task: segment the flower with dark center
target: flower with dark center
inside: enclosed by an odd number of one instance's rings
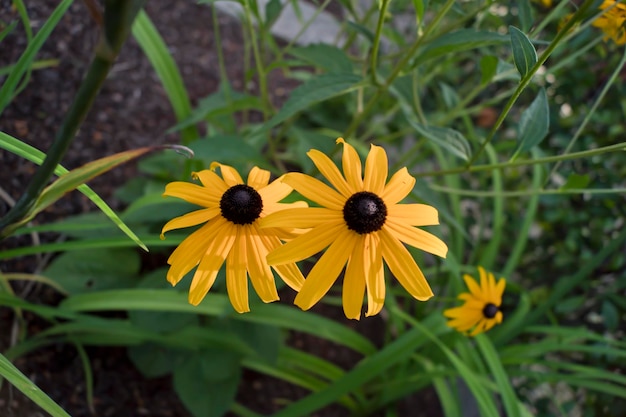
[[[366,160],[363,176],[361,160],[353,147],[340,138],[336,142],[343,145],[343,175],[332,160],[320,151],[311,150],[307,153],[319,171],[335,189],[305,174],[287,173],[282,180],[307,198],[323,207],[288,209],[268,216],[260,220],[261,227],[290,227],[310,230],[271,252],[267,259],[270,265],[281,265],[308,258],[327,248],[310,272],[294,302],[304,310],[309,309],[327,293],[345,267],[342,296],[344,312],[348,318],[360,319],[364,295],[367,290],[367,316],[375,315],[383,308],[385,296],[384,262],[406,290],[416,299],[425,301],[434,295],[423,274],[405,245],[409,245],[442,257],[446,257],[447,245],[437,237],[415,226],[439,225],[438,212],[434,207],[422,204],[399,204],[413,189],[415,180],[404,167],[387,180],[388,162],[384,148],[372,145]]]
[[[501,323],[503,319],[503,315],[500,308],[502,301],[502,296],[507,282],[502,278],[496,283],[493,273],[487,273],[483,268],[479,266],[480,286],[475,279],[468,275],[463,276],[465,282],[470,292],[460,294],[458,298],[465,301],[461,306],[445,310],[443,314],[450,319],[447,324],[451,327],[463,333],[469,332],[471,336],[487,331],[497,324]]]
[[[272,271],[266,260],[266,254],[282,245],[281,237],[294,237],[290,230],[279,228],[261,230],[258,224],[260,219],[271,213],[293,207],[307,207],[304,202],[286,204],[278,203],[292,191],[291,187],[279,180],[269,183],[270,172],[256,167],[250,170],[246,185],[237,171],[230,166],[213,163],[210,170],[204,170],[193,174],[194,178],[199,179],[202,185],[180,182],[173,182],[167,185],[163,195],[180,198],[203,208],[171,220],[163,227],[161,237],[168,231],[203,224],[177,247],[168,259],[170,266],[167,276],[169,282],[174,286],[190,271],[197,266],[189,292],[189,302],[194,305],[199,304],[211,288],[222,265],[226,262],[226,287],[231,302],[235,310],[241,313],[249,311],[247,277],[263,302],[279,300]],[[292,289],[299,290],[304,282],[304,278],[294,262],[272,267]],[[222,177],[213,171],[219,167]]]

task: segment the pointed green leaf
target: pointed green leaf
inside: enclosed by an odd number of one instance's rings
[[[518,11],[520,22],[521,27],[523,31],[527,31],[532,27],[533,17],[532,13],[533,11],[529,0],[517,0]]]
[[[454,155],[466,161],[471,157],[471,149],[468,141],[462,134],[454,129],[430,126],[424,126],[414,121],[409,120],[410,125],[415,128],[418,133],[425,137],[446,150],[450,151]]]
[[[510,35],[514,61],[515,65],[522,77],[524,77],[537,62],[537,54],[535,49],[528,37],[520,30],[513,26],[509,26]]]
[[[417,57],[412,60],[421,64],[424,60],[452,53],[474,49],[487,46],[498,45],[504,44],[508,41],[509,37],[494,32],[486,31],[479,31],[472,29],[460,29],[460,30],[443,35],[437,38],[426,46],[421,53],[418,53]]]
[[[515,154],[528,151],[533,147],[539,144],[546,136],[549,130],[549,108],[545,89],[542,87],[537,96],[526,110],[522,113],[519,124],[518,133],[518,146]]]
[[[488,55],[481,57],[480,61],[481,75],[481,84],[485,84],[492,80],[495,75],[496,75],[498,67],[498,59],[496,56]]]
[[[353,63],[343,49],[337,48],[336,46],[325,44],[314,44],[303,47],[294,48],[289,51],[290,54],[305,61],[309,64],[314,65],[315,67],[324,69],[330,72],[341,73],[350,73],[353,69]]]
[[[576,189],[585,189],[590,182],[590,178],[588,174],[583,174],[583,175],[572,173],[574,174],[570,174],[565,184],[559,188],[561,190]]]

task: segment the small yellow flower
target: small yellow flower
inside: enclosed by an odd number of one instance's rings
[[[604,33],[604,40],[612,39],[617,45],[622,45],[626,44],[626,4],[612,0],[605,0],[600,6],[600,10],[608,10],[592,22],[592,25],[601,29]]]
[[[185,239],[169,257],[168,262],[171,266],[166,279],[175,286],[189,271],[198,266],[193,278],[189,292],[189,302],[194,305],[199,304],[211,288],[222,265],[226,261],[226,281],[229,298],[235,310],[240,313],[249,311],[247,274],[259,297],[266,303],[279,300],[272,272],[265,259],[268,253],[282,245],[281,238],[289,235],[289,231],[277,229],[259,229],[259,220],[270,213],[290,207],[307,207],[304,202],[286,204],[278,203],[293,190],[290,186],[278,180],[269,184],[270,173],[257,167],[251,169],[246,185],[237,171],[230,166],[213,163],[211,169],[193,173],[194,179],[199,179],[202,185],[183,182],[173,182],[167,185],[163,195],[176,197],[205,208],[174,218],[162,228],[161,238],[170,230],[206,223]],[[280,277],[293,289],[300,290],[305,278],[293,262],[273,267]],[[219,166],[222,178],[213,171]]]
[[[415,180],[404,167],[387,182],[388,168],[387,156],[383,148],[372,145],[366,161],[364,178],[360,159],[354,148],[340,138],[336,141],[343,144],[343,175],[330,158],[316,150],[309,151],[308,155],[324,177],[333,185],[333,189],[316,179],[300,173],[288,173],[282,180],[304,196],[324,207],[288,209],[271,215],[261,220],[261,227],[277,227],[312,228],[305,233],[271,252],[267,259],[270,265],[282,265],[307,258],[329,247],[312,269],[295,300],[295,304],[305,310],[309,309],[327,293],[347,263],[342,294],[344,312],[348,318],[359,319],[366,288],[368,303],[367,316],[375,315],[382,309],[385,297],[385,286],[383,260],[405,289],[415,298],[424,301],[434,295],[422,272],[403,243],[443,257],[447,255],[447,246],[439,238],[415,227],[439,224],[437,209],[423,204],[397,204],[413,190]]]
[[[461,294],[457,297],[466,302],[461,306],[445,310],[443,314],[450,319],[447,324],[451,327],[461,332],[468,332],[472,336],[487,331],[497,324],[501,323],[503,319],[503,315],[500,309],[502,300],[502,295],[505,288],[506,282],[503,277],[496,283],[493,273],[487,273],[480,265],[478,268],[480,276],[480,286],[471,276],[467,275],[462,276],[470,292]]]

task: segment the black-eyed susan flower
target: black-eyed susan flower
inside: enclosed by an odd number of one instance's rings
[[[488,273],[479,265],[480,285],[471,276],[467,274],[463,276],[465,282],[470,292],[461,294],[457,297],[466,302],[461,306],[445,310],[443,314],[450,319],[447,324],[460,332],[468,333],[472,336],[487,331],[496,325],[501,323],[503,319],[503,315],[500,309],[502,301],[502,295],[505,288],[506,282],[503,277],[496,283],[493,273]]]
[[[605,0],[600,6],[600,10],[607,10],[605,12],[592,22],[592,25],[601,29],[604,34],[604,40],[612,39],[617,45],[622,45],[626,44],[626,4],[612,0]]]
[[[443,257],[447,255],[447,245],[435,236],[414,226],[439,225],[437,209],[423,204],[397,204],[413,190],[415,180],[404,167],[387,182],[388,168],[387,156],[383,148],[372,145],[366,161],[364,177],[360,159],[354,148],[340,138],[336,141],[343,144],[343,175],[329,157],[316,150],[309,151],[308,155],[321,173],[335,189],[312,177],[299,173],[287,173],[282,180],[304,196],[324,207],[288,209],[271,215],[261,220],[261,227],[290,227],[312,229],[269,253],[268,260],[269,265],[283,265],[307,258],[329,247],[313,267],[295,300],[295,304],[305,310],[309,309],[326,294],[347,264],[343,282],[342,298],[344,311],[348,318],[359,319],[366,288],[368,304],[367,316],[375,315],[382,309],[385,297],[385,287],[383,259],[404,288],[417,300],[426,300],[434,295],[422,272],[403,243]]]
[[[281,237],[289,236],[289,231],[278,229],[259,229],[258,221],[270,213],[290,207],[307,207],[304,202],[285,204],[279,202],[293,190],[289,185],[277,180],[269,183],[270,175],[268,171],[255,167],[250,171],[246,185],[236,170],[229,166],[213,163],[210,170],[205,170],[192,174],[202,185],[185,182],[173,182],[167,185],[163,195],[180,198],[188,202],[205,207],[169,221],[162,229],[161,238],[170,230],[205,224],[186,238],[169,257],[168,262],[171,266],[167,274],[168,281],[174,286],[190,271],[197,266],[189,291],[189,302],[194,305],[199,304],[211,288],[222,265],[226,261],[226,282],[228,295],[235,310],[240,313],[249,311],[248,294],[248,275],[257,294],[266,303],[279,300],[272,271],[266,261],[267,254],[281,245]],[[305,279],[294,263],[286,263],[273,268],[292,289],[299,290]],[[213,171],[219,166],[222,178]]]

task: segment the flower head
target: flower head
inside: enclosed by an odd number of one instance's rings
[[[383,148],[372,145],[366,161],[364,177],[360,159],[354,148],[339,137],[337,143],[343,144],[343,175],[329,157],[316,150],[309,151],[308,155],[321,173],[335,189],[312,177],[298,173],[288,173],[282,180],[304,196],[323,207],[288,209],[262,219],[261,227],[275,227],[279,226],[312,229],[271,252],[267,258],[270,265],[280,265],[305,259],[329,247],[310,272],[294,303],[306,311],[323,297],[334,283],[346,264],[342,295],[344,312],[348,318],[356,319],[360,317],[364,294],[367,288],[368,309],[366,315],[375,315],[383,308],[385,294],[383,259],[405,289],[418,300],[428,300],[433,294],[422,272],[403,243],[440,256],[446,257],[447,247],[439,238],[416,227],[439,224],[437,209],[423,204],[397,204],[413,190],[415,180],[404,167],[387,182],[388,166],[387,157]]]
[[[601,29],[604,33],[604,40],[612,39],[618,45],[622,45],[626,44],[626,4],[612,0],[604,0],[600,7],[601,10],[607,10],[603,14],[593,21],[592,25]]]
[[[471,276],[467,275],[462,276],[470,292],[461,294],[457,297],[466,302],[461,306],[445,310],[443,314],[450,319],[447,324],[451,327],[461,332],[468,332],[472,336],[487,331],[497,324],[502,323],[503,315],[500,309],[502,300],[502,295],[505,288],[506,282],[503,277],[496,283],[493,273],[487,273],[480,265],[478,268],[480,276],[480,286]]]
[[[290,207],[306,207],[304,202],[288,204],[278,203],[292,191],[291,186],[277,180],[269,184],[270,172],[255,167],[251,170],[246,185],[236,170],[230,166],[213,163],[210,170],[204,170],[193,174],[194,178],[199,179],[202,185],[183,182],[173,182],[167,185],[163,195],[176,197],[205,208],[174,218],[162,228],[161,239],[167,231],[206,223],[186,238],[174,251],[168,259],[169,269],[166,279],[175,286],[189,271],[198,266],[193,278],[189,292],[189,302],[194,305],[199,304],[211,288],[222,265],[226,261],[226,280],[228,295],[235,310],[240,313],[249,311],[248,296],[248,275],[254,289],[265,303],[279,300],[272,271],[265,260],[268,253],[282,244],[280,238],[289,236],[289,231],[278,229],[259,229],[259,220],[270,213]],[[273,267],[280,277],[293,289],[299,290],[305,279],[294,262]],[[221,177],[213,171],[218,167],[221,172]]]

